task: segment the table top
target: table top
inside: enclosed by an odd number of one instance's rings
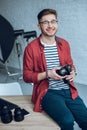
[[[19,106],[20,107],[25,109],[31,113],[29,115],[25,117],[23,121],[19,122],[14,121],[14,118],[11,123],[5,124],[1,122],[1,119],[0,122],[0,129],[3,130],[38,130],[38,129],[42,130],[46,130],[50,129],[51,130],[60,130],[59,126],[48,116],[43,112],[42,113],[36,112],[33,111],[33,105],[31,101],[31,96],[4,96],[0,97],[1,98],[2,98]]]

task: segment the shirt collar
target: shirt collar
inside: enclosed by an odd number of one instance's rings
[[[59,37],[55,36],[55,39],[57,43],[62,44],[61,39],[60,41]],[[43,45],[43,46],[45,45],[41,43],[41,42],[40,40],[41,45]],[[39,41],[41,36],[41,34],[39,37]]]
[[[55,42],[51,45],[49,45],[45,43],[40,39],[41,44],[45,47],[48,46],[52,46],[56,45],[56,42]]]

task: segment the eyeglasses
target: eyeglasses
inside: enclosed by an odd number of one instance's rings
[[[53,20],[49,21],[40,21],[39,23],[43,25],[49,25],[51,23],[53,25],[57,24],[59,22],[56,20]]]

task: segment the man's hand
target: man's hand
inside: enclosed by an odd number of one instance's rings
[[[70,75],[67,75],[65,79],[71,82],[73,81],[76,75],[74,70],[73,69],[70,73]]]

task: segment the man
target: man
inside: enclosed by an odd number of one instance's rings
[[[69,45],[67,41],[55,35],[57,31],[58,27],[58,25],[57,14],[55,10],[51,9],[43,9],[38,15],[38,26],[41,31],[41,35],[30,43],[28,45],[25,49],[24,55],[23,68],[23,75],[24,81],[28,83],[32,82],[34,83],[34,87],[32,96],[32,100],[35,105],[34,106],[34,111],[40,112],[43,110],[53,119],[60,125],[61,129],[62,130],[73,130],[74,128],[74,121],[76,121],[81,129],[83,130],[87,130],[87,109],[81,98],[78,96],[78,92],[74,85],[73,80],[75,77],[76,70],[75,69],[71,55],[70,49]],[[56,73],[56,70],[60,70],[63,66],[67,66],[65,65],[70,65],[72,69],[72,70],[69,75],[60,76],[60,75]],[[63,82],[66,80],[68,82]]]

